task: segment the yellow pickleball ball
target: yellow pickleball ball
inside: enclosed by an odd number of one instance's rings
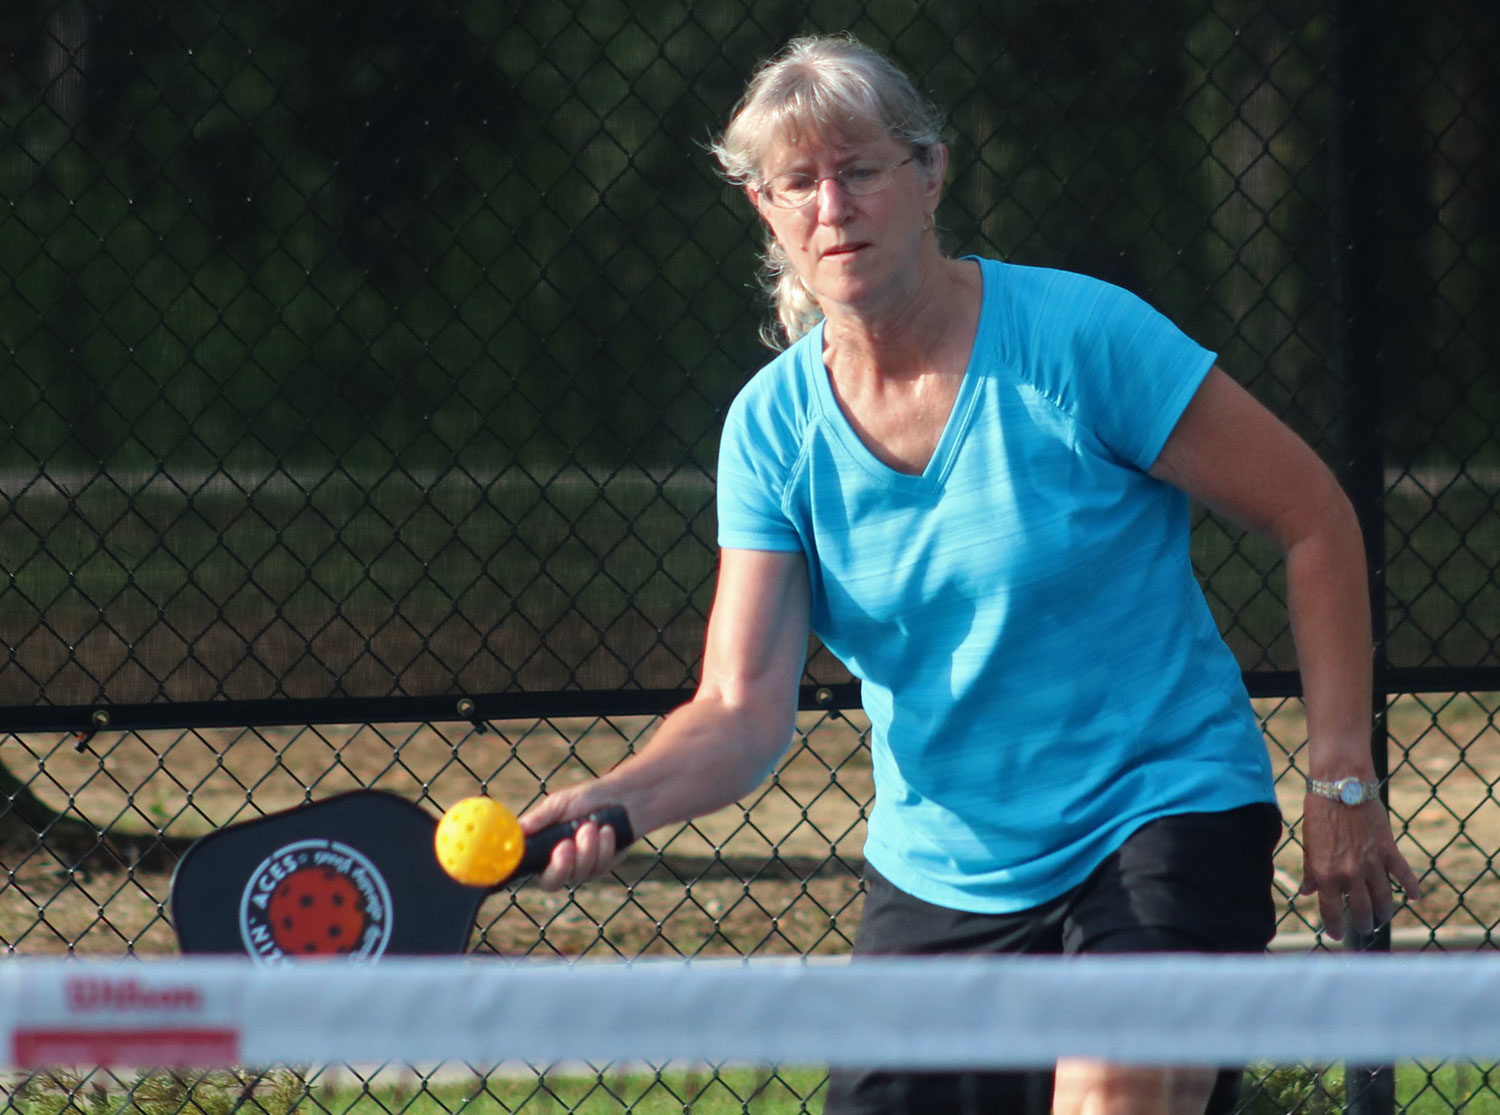
[[[443,869],[458,882],[472,886],[494,886],[510,876],[520,863],[524,850],[525,840],[518,821],[512,812],[494,799],[478,796],[461,800],[448,809],[439,820],[434,839],[436,856]]]

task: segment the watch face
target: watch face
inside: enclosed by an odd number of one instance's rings
[[[1364,800],[1364,787],[1357,779],[1347,778],[1340,781],[1339,786],[1339,795],[1342,802],[1347,805],[1358,805]]]

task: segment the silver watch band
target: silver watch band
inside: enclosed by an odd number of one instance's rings
[[[1308,776],[1306,783],[1307,793],[1341,802],[1351,806],[1378,799],[1381,781],[1363,781],[1354,777],[1348,777],[1332,781],[1319,780]]]

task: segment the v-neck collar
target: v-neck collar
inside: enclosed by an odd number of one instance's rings
[[[982,286],[980,309],[968,361],[956,396],[935,449],[921,473],[910,473],[895,468],[880,460],[851,425],[834,392],[831,374],[823,359],[825,320],[819,323],[808,338],[807,357],[819,404],[829,427],[854,461],[876,479],[893,486],[913,488],[941,486],[952,466],[969,425],[979,391],[976,363],[985,341],[991,296],[988,276],[981,262],[975,258],[974,263],[979,268]]]

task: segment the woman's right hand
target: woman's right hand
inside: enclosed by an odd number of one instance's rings
[[[535,883],[544,890],[553,891],[570,888],[609,872],[622,859],[624,848],[617,848],[614,828],[591,821],[583,821],[570,839],[561,840],[554,848],[546,866],[536,878]],[[549,794],[519,818],[522,830],[528,837],[552,825],[588,815],[605,803],[595,801],[597,791],[595,783],[587,783]]]

